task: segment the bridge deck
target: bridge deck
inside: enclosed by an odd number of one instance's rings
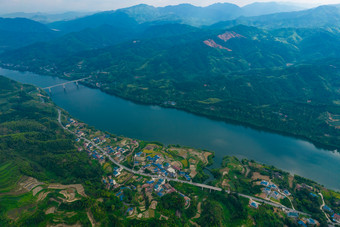
[[[63,86],[67,84],[74,83],[81,81],[83,81],[87,79],[91,78],[91,76],[84,78],[71,81],[70,81],[63,83],[58,84],[43,88],[41,88],[45,90],[60,86]]]

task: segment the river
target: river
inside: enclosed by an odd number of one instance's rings
[[[53,101],[59,106],[66,110],[73,116],[101,130],[105,130],[117,135],[122,135],[133,138],[150,141],[157,141],[167,144],[177,144],[215,151],[214,168],[219,166],[224,155],[231,155],[240,158],[252,159],[259,162],[275,166],[286,171],[314,180],[332,189],[340,190],[340,153],[316,148],[313,144],[300,139],[256,130],[249,128],[209,119],[174,109],[163,108],[156,106],[141,105],[104,93],[97,89],[90,88],[80,85],[68,84],[65,91],[62,86],[53,88],[51,96]],[[0,68],[0,74],[17,81],[43,87],[58,84],[66,81],[56,77],[44,76],[26,72],[19,72]]]

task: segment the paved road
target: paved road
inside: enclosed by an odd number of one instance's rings
[[[62,125],[61,120],[61,111],[62,110],[58,109],[58,121],[62,128],[67,131],[75,135],[80,139],[82,139],[88,143],[90,143],[95,147],[102,152],[103,155],[116,165],[125,170],[131,173],[147,177],[150,177],[156,179],[167,179],[165,180],[170,181],[178,182],[180,183],[193,185],[198,187],[205,188],[210,190],[221,191],[224,189],[208,185],[197,183],[189,181],[180,180],[175,178],[161,177],[163,176],[153,175],[131,169],[119,163],[112,158],[109,154],[96,144],[89,140],[84,137],[76,135],[76,134]],[[310,216],[309,214],[295,210],[294,210],[283,205],[278,203],[274,203],[274,202],[262,199],[240,193],[234,192],[235,193],[239,195],[241,197],[247,198],[252,200],[270,205],[276,207],[284,209],[291,212],[296,212],[303,215],[307,215]],[[226,191],[227,193],[231,193],[231,191],[227,190]]]
[[[320,206],[320,210],[323,212],[329,223],[333,223],[332,222],[329,218],[327,214],[324,212],[323,208],[325,205],[324,199],[322,193],[318,193],[320,196],[322,200],[322,205]]]

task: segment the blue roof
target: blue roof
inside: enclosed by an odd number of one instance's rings
[[[161,197],[163,196],[163,193],[159,192],[156,194]]]
[[[303,226],[306,227],[307,227],[305,223],[304,222],[300,220],[298,223],[298,224]]]
[[[308,222],[311,224],[315,224],[316,223],[314,219],[310,218],[309,217]]]
[[[327,211],[332,212],[332,209],[326,205],[325,206],[324,204],[323,209]]]
[[[127,211],[128,212],[133,210],[132,206],[131,208],[128,208]]]
[[[169,166],[169,163],[165,163],[164,166],[167,167]]]
[[[120,197],[120,201],[123,201],[124,195],[121,195]]]
[[[154,183],[153,179],[152,181],[147,181],[146,183],[150,184]]]
[[[317,197],[317,195],[313,193],[310,193],[311,196],[316,197]]]
[[[252,201],[251,206],[256,207],[258,207],[257,203],[253,202]]]

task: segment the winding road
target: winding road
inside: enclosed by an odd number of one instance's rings
[[[116,165],[125,170],[129,172],[134,174],[152,178],[157,179],[164,179],[168,181],[178,182],[179,183],[188,184],[199,187],[203,189],[203,188],[216,191],[222,191],[223,189],[221,188],[208,185],[194,182],[181,180],[174,178],[163,177],[161,176],[144,173],[140,171],[136,171],[125,166],[119,163],[112,158],[109,154],[96,144],[93,142],[89,140],[84,137],[76,135],[76,134],[67,128],[62,125],[61,120],[61,111],[62,110],[58,109],[58,121],[61,127],[65,130],[75,135],[80,139],[84,140],[85,142],[90,143],[96,148],[101,151],[103,155]],[[279,208],[283,209],[289,212],[295,212],[300,214],[303,215],[311,216],[312,215],[306,213],[289,208],[281,204],[251,196],[247,195],[241,193],[233,192],[234,193],[241,197],[247,198],[252,200],[270,205]],[[227,190],[225,191],[228,193],[232,193],[231,191]]]

